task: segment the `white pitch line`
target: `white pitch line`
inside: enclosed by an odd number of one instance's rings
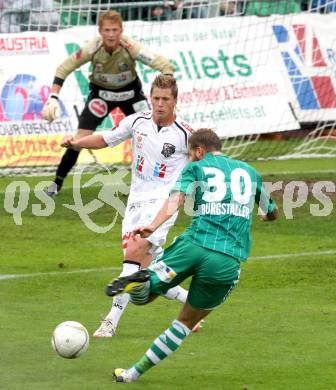
[[[336,250],[327,250],[329,251],[310,252],[292,253],[284,254],[280,254],[261,256],[253,256],[248,259],[250,260],[269,260],[273,259],[290,258],[303,257],[307,256],[320,255],[332,255],[336,254]]]
[[[314,173],[312,174],[321,173],[336,173],[336,170],[332,169],[328,169],[324,170],[318,170],[300,171],[282,171],[276,172],[278,171],[267,172],[263,172],[261,171],[263,176],[272,175],[279,175],[298,174],[309,174]]]
[[[96,268],[86,269],[81,269],[69,271],[49,272],[28,273],[24,274],[10,274],[0,275],[0,280],[16,279],[23,278],[27,278],[43,276],[65,275],[81,273],[99,272],[112,271],[121,271],[121,266],[119,267]]]
[[[75,274],[82,273],[100,272],[111,271],[120,271],[122,267],[106,267],[104,268],[78,269],[79,270],[52,272],[40,272],[36,273],[16,274],[8,274],[0,275],[0,281],[3,280],[16,279],[37,277],[42,276],[54,276]],[[294,253],[280,254],[260,256],[253,256],[248,259],[250,260],[267,260],[287,258],[293,258],[309,256],[318,255],[336,255],[336,250],[327,250],[329,251],[309,252]]]

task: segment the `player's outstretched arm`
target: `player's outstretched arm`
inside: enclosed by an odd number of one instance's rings
[[[77,53],[73,54],[68,57],[57,67],[56,72],[49,96],[43,108],[42,113],[42,118],[46,120],[50,123],[60,118],[61,113],[61,108],[59,102],[59,95],[62,88],[64,82],[69,75],[78,68],[91,60],[92,51],[97,45],[97,37],[84,45]]]
[[[139,227],[132,232],[133,235],[139,234],[141,237],[146,238],[150,236],[154,231],[166,221],[181,207],[182,207],[185,201],[185,194],[180,192],[173,192],[170,196],[165,202],[155,218],[154,219],[151,224],[144,226]]]
[[[159,54],[152,52],[151,50],[135,40],[130,38],[123,35],[121,41],[121,45],[127,47],[129,52],[134,59],[139,61],[148,66],[164,74],[173,76],[174,72],[176,69],[175,65],[167,58]]]
[[[79,139],[75,139],[74,137],[70,135],[64,137],[61,142],[61,146],[67,148],[71,148],[77,150],[79,150],[83,148],[90,149],[99,149],[107,147],[107,145],[102,135],[100,134],[94,134],[83,137]]]

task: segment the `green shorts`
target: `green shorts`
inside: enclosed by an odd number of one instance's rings
[[[179,236],[164,252],[163,254],[155,259],[148,268],[150,272],[150,291],[155,294],[161,295],[166,293],[169,289],[176,286],[189,277],[192,277],[187,300],[190,305],[196,309],[212,309],[224,302],[227,297],[238,282],[240,273],[240,262],[236,259],[223,253],[198,246],[185,237]]]

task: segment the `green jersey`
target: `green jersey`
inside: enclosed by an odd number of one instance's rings
[[[251,243],[250,231],[252,220],[252,212],[255,203],[259,204],[264,212],[271,213],[276,206],[263,189],[261,177],[253,167],[241,161],[231,159],[221,154],[207,153],[204,159],[190,163],[185,167],[179,179],[171,191],[179,191],[189,195],[194,194],[194,211],[191,226],[182,234],[197,245],[226,254],[242,261],[246,261],[250,251]]]

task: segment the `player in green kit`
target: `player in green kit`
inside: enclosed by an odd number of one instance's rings
[[[191,224],[149,267],[134,274],[116,279],[108,285],[106,291],[108,295],[113,296],[122,292],[129,292],[133,303],[139,305],[145,304],[192,276],[187,301],[178,317],[153,343],[142,358],[129,369],[115,369],[114,376],[117,382],[131,382],[137,379],[145,372],[175,351],[189,334],[195,325],[226,299],[238,282],[240,274],[240,262],[247,260],[251,245],[250,231],[254,204],[259,205],[262,217],[266,222],[278,218],[278,210],[275,203],[263,189],[261,177],[253,167],[241,161],[231,159],[221,153],[221,142],[216,133],[209,129],[200,129],[192,134],[189,139],[189,155],[192,162],[187,165],[171,192],[170,198],[164,204],[158,214],[150,225],[140,227],[133,232],[133,240],[139,235],[147,238],[180,207],[184,204],[186,195],[194,195],[194,211]]]

